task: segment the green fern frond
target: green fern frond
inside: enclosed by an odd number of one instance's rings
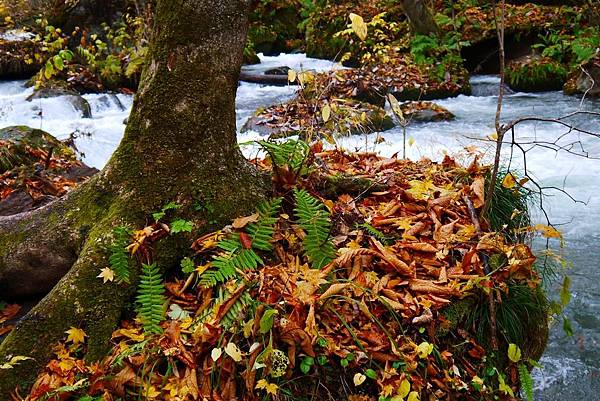
[[[359,224],[358,227],[363,229],[367,231],[370,235],[374,237],[384,244],[388,244],[390,239],[389,237],[388,237],[379,230],[378,230],[370,224],[366,223],[362,223],[364,224]]]
[[[113,228],[113,232],[114,240],[110,247],[110,252],[109,261],[111,269],[114,271],[118,282],[120,283],[124,282],[129,283],[130,281],[129,255],[127,249],[131,236],[130,232],[126,227],[121,226]]]
[[[273,165],[278,167],[289,166],[290,170],[297,172],[304,172],[301,170],[305,167],[310,151],[310,147],[306,142],[299,140],[288,140],[284,142],[258,141],[257,142],[267,153]]]
[[[223,317],[220,322],[223,327],[227,330],[235,324],[240,322],[244,320],[243,317],[249,305],[253,302],[253,298],[251,297],[248,291],[245,291],[239,298],[231,307],[229,311]]]
[[[526,365],[521,363],[518,366],[519,379],[520,381],[522,391],[526,396],[528,401],[533,401],[534,391],[534,384],[533,379]]]
[[[271,242],[275,229],[275,225],[278,219],[277,215],[281,207],[282,199],[280,196],[269,201],[263,201],[258,207],[258,213],[260,214],[260,218],[258,222],[252,223],[247,227],[246,231],[250,235],[252,242],[252,248],[264,251],[269,251],[273,249]]]
[[[322,268],[333,260],[336,256],[336,251],[334,246],[330,240],[331,222],[330,215],[322,203],[308,193],[307,191],[295,189],[294,193],[296,204],[295,213],[299,224],[306,233],[303,243],[304,252],[315,268]]]
[[[249,224],[246,230],[250,237],[251,243],[251,249],[247,249],[242,245],[239,234],[235,233],[219,242],[216,246],[225,252],[214,257],[212,263],[212,268],[201,275],[200,279],[200,285],[206,288],[211,287],[237,277],[238,271],[255,270],[260,265],[264,265],[264,261],[260,257],[255,250],[267,251],[272,249],[271,241],[275,230],[275,225],[278,219],[276,216],[281,206],[282,198],[276,198],[269,201],[264,201],[259,205],[258,210],[260,217],[257,222]]]
[[[138,316],[142,322],[145,332],[149,333],[158,334],[162,333],[161,322],[164,318],[165,312],[166,299],[164,295],[164,288],[162,276],[156,263],[148,265],[142,264],[142,274],[140,278],[140,282],[138,288],[138,293],[136,299]]]

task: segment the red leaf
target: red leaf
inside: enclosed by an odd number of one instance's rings
[[[240,235],[240,239],[242,244],[245,249],[250,249],[252,246],[252,241],[250,237],[247,233],[243,232],[241,232]]]

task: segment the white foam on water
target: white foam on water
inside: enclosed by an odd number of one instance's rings
[[[0,33],[0,38],[1,40],[12,41],[22,41],[26,40],[31,39],[36,36],[33,33],[18,29],[13,29],[15,30],[10,30]]]

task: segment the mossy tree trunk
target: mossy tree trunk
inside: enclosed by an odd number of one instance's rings
[[[0,294],[15,296],[31,294],[36,289],[46,290],[60,278],[43,300],[20,321],[15,329],[0,346],[0,363],[15,355],[30,356],[36,360],[22,362],[16,369],[0,370],[0,400],[10,399],[9,394],[16,386],[27,387],[51,356],[52,345],[64,337],[64,332],[72,326],[83,328],[88,335],[88,360],[99,359],[107,350],[109,337],[135,290],[135,285],[103,284],[97,277],[101,268],[106,267],[112,228],[120,224],[136,228],[144,226],[149,215],[171,200],[184,206],[177,213],[196,222],[196,235],[209,228],[205,221],[221,224],[253,207],[269,191],[268,182],[243,157],[237,147],[235,120],[235,98],[246,35],[249,0],[158,0],[147,63],[124,137],[119,147],[103,171],[62,200],[34,212],[0,220]],[[168,241],[171,252],[161,254],[164,266],[177,261],[183,248],[189,246],[189,238],[178,240],[173,236]],[[204,212],[196,212],[202,204]]]
[[[402,6],[411,26],[411,28],[414,34],[428,35],[432,34],[437,36],[439,33],[439,28],[434,19],[432,14],[424,0],[400,0]]]

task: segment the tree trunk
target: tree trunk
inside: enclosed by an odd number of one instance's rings
[[[437,35],[439,34],[439,28],[434,19],[432,14],[424,0],[401,0],[402,6],[411,26],[411,28],[414,34],[428,35],[432,34]]]
[[[109,338],[135,289],[135,271],[131,285],[104,284],[96,277],[107,264],[107,249],[111,242],[111,229],[119,224],[140,229],[149,215],[171,200],[181,204],[180,215],[196,222],[195,236],[253,208],[269,189],[266,179],[243,158],[237,146],[235,119],[235,98],[246,36],[249,0],[158,0],[148,59],[125,134],[119,147],[103,171],[62,200],[34,212],[0,220],[0,293],[14,296],[32,292],[32,287],[18,283],[45,282],[46,289],[68,271],[37,306],[28,313],[0,346],[0,364],[15,355],[29,356],[36,360],[24,361],[14,369],[0,371],[0,399],[5,400],[16,386],[27,387],[51,356],[52,345],[64,337],[64,332],[72,326],[83,328],[88,336],[88,360],[98,359],[107,351]],[[176,263],[191,239],[172,236],[164,243],[169,252],[157,252],[164,267]],[[205,212],[197,212],[199,204]]]

